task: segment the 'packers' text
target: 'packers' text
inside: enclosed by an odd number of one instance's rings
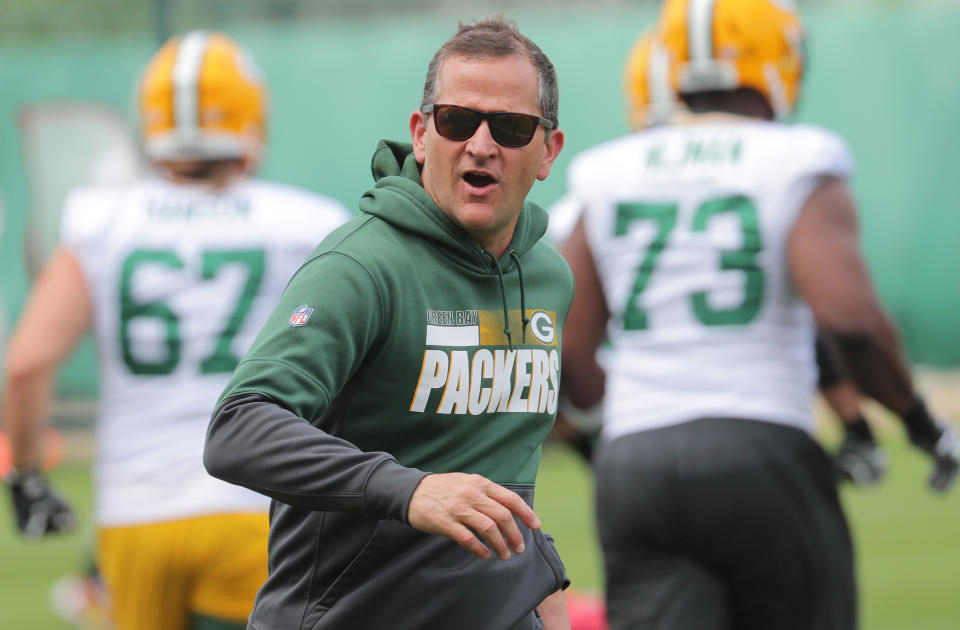
[[[556,413],[559,380],[559,355],[557,349],[539,349],[493,350],[482,348],[473,352],[472,358],[467,350],[451,350],[425,349],[419,380],[410,410],[414,412],[425,412],[433,390],[442,390],[443,394],[435,414],[468,414],[475,415],[498,412],[519,413]]]

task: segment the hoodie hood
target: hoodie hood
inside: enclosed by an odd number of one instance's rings
[[[374,188],[364,193],[358,206],[361,212],[374,215],[401,229],[415,233],[442,250],[449,256],[484,273],[496,273],[491,266],[491,255],[485,252],[476,240],[440,210],[423,187],[419,165],[415,159],[412,144],[381,140],[378,144],[372,159],[372,172],[376,183]],[[498,265],[505,271],[510,269],[516,258],[527,252],[546,232],[548,216],[545,210],[530,202],[524,202],[512,239]]]

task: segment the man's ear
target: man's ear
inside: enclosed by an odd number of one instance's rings
[[[537,179],[542,181],[546,179],[556,158],[559,154],[563,147],[565,139],[562,130],[558,129],[553,129],[549,134],[545,142],[545,150],[543,158],[537,174]]]
[[[426,115],[419,110],[415,110],[411,115],[409,125],[415,158],[418,163],[423,164],[425,160],[425,145],[424,138],[426,131]]]

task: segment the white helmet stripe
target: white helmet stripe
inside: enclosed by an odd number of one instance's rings
[[[673,110],[676,100],[670,87],[669,78],[669,59],[668,52],[655,40],[651,45],[650,56],[648,66],[648,92],[650,96],[650,123],[657,123],[665,121]]]
[[[712,36],[713,16],[713,11],[715,0],[690,0],[688,7],[688,35],[689,61],[694,63],[712,60],[714,55]]]
[[[203,31],[195,31],[184,36],[178,49],[173,71],[174,103],[173,111],[176,127],[182,132],[192,132],[196,130],[198,125],[197,115],[198,111],[197,94],[204,54],[207,48],[208,34]]]

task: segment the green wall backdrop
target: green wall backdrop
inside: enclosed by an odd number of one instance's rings
[[[938,3],[915,6],[818,5],[802,12],[809,34],[810,65],[797,120],[830,127],[848,140],[858,164],[852,184],[861,206],[864,247],[881,296],[901,326],[914,361],[941,366],[960,366],[960,335],[956,332],[960,305],[960,184],[960,92],[956,80],[960,62],[960,6]],[[409,113],[417,106],[427,63],[437,46],[455,29],[456,21],[482,15],[435,14],[394,17],[346,17],[297,25],[263,24],[222,28],[250,49],[269,81],[272,101],[269,150],[261,175],[337,197],[353,209],[362,191],[370,185],[369,160],[378,138],[407,139]],[[128,113],[133,82],[153,51],[153,37],[147,33],[0,45],[0,188],[8,215],[0,247],[0,297],[11,319],[20,311],[29,284],[21,245],[29,199],[15,121],[22,105],[50,101],[80,101],[107,104]],[[565,167],[577,151],[620,134],[626,129],[620,77],[625,54],[635,37],[656,18],[652,8],[563,9],[555,18],[521,8],[508,13],[555,61],[561,86],[560,122],[568,142],[549,180],[536,184],[530,198],[546,207],[563,193]],[[60,388],[65,395],[90,394],[96,389],[93,351],[88,342],[64,370]]]

